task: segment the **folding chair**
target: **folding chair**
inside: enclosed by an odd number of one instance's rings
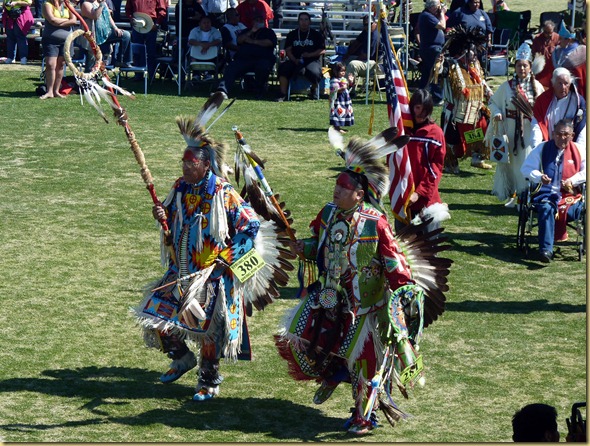
[[[195,74],[208,73],[213,73],[211,77],[203,79],[202,82],[217,82],[219,79],[219,60],[222,60],[222,57],[219,57],[219,48],[215,47],[210,48],[207,55],[207,59],[217,58],[215,62],[213,62],[206,60],[198,61],[200,60],[191,60],[191,48],[189,47],[186,54],[185,59],[186,72],[188,73],[188,80],[185,86],[185,89],[190,84],[194,84],[198,81],[194,78]]]
[[[148,79],[149,77],[147,65],[147,52],[145,44],[135,43],[131,43],[131,51],[133,59],[133,67],[121,67],[117,72],[116,84],[119,85],[119,81],[121,73],[143,73],[144,81],[144,95],[147,95]]]
[[[550,20],[554,22],[555,23],[555,27],[556,33],[560,28],[560,26],[562,21],[564,17],[563,13],[559,12],[557,12],[545,11],[540,14],[540,21],[539,30],[542,31],[544,21]]]
[[[515,50],[519,47],[520,43],[519,27],[520,27],[521,16],[520,12],[503,10],[496,12],[496,29],[505,29],[510,31],[509,44],[509,48]]]
[[[532,38],[532,34],[530,30],[530,23],[532,16],[531,10],[520,11],[520,22],[519,27],[520,41],[523,42],[528,39]]]
[[[306,90],[311,89],[312,83],[305,77],[298,74],[294,77],[289,80],[288,88],[287,93],[287,101],[290,101],[291,91],[302,91]],[[319,92],[319,82],[316,87],[316,95],[319,99],[320,90]]]
[[[165,79],[168,74],[170,74],[172,79],[179,85],[180,85],[182,81],[181,76],[185,75],[184,67],[180,67],[180,74],[176,74],[173,67],[178,63],[178,58],[174,56],[174,41],[176,37],[170,30],[165,33],[162,43],[161,54],[156,60],[156,67],[153,75],[150,81],[150,85],[154,81],[159,69],[163,70],[160,74],[160,79]]]
[[[511,30],[496,28],[494,31],[492,43],[487,55],[487,71],[490,76],[504,76],[508,74],[509,58],[509,50]]]

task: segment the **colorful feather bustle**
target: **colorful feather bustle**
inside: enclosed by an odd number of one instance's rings
[[[483,51],[487,42],[487,37],[484,31],[478,27],[466,27],[462,25],[459,25],[450,30],[447,34],[447,41],[444,47],[448,50],[450,57],[460,57],[473,46],[475,50],[479,52]]]
[[[289,279],[288,272],[293,271],[295,266],[290,262],[296,258],[294,254],[283,246],[284,239],[279,238],[281,231],[273,221],[262,221],[254,243],[255,249],[265,262],[265,266],[255,274],[252,278],[248,280],[248,287],[244,287],[244,301],[247,315],[252,316],[252,307],[260,311],[273,302],[280,294],[279,287],[283,287],[287,285]]]
[[[417,225],[409,225],[400,230],[395,236],[406,257],[412,273],[412,278],[424,292],[424,329],[444,312],[446,299],[445,292],[449,290],[448,277],[453,260],[437,256],[442,251],[450,249],[450,245],[444,243],[448,240],[440,235],[445,229],[439,228],[430,232],[424,232],[427,226],[433,219],[428,219]]]

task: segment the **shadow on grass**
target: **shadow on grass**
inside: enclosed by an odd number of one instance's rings
[[[489,313],[518,314],[527,314],[544,311],[568,313],[586,313],[586,305],[575,305],[564,303],[550,303],[545,299],[534,300],[518,302],[512,301],[485,301],[467,300],[460,302],[446,302],[445,306],[447,311],[460,312]]]
[[[39,96],[35,91],[36,85],[31,85],[31,89],[26,91],[6,92],[7,91],[1,92],[0,93],[0,97],[9,98],[38,98]]]
[[[447,238],[447,243],[452,246],[451,251],[455,251],[462,252],[468,255],[478,257],[488,257],[502,261],[527,266],[529,270],[538,270],[548,266],[540,262],[537,250],[537,238],[534,234],[530,241],[530,251],[528,257],[516,247],[516,225],[514,225],[514,234],[503,235],[491,232],[477,233],[456,233],[446,232],[442,234]],[[555,261],[578,261],[578,246],[573,236],[569,241],[561,242],[555,246]]]
[[[298,132],[312,133],[310,132],[319,133],[327,133],[327,129],[325,128],[316,128],[302,127],[298,128],[292,127],[280,127],[276,129],[278,130],[282,130]]]
[[[451,211],[464,211],[475,214],[501,217],[508,216],[513,216],[518,219],[518,211],[514,208],[507,208],[500,202],[489,204],[475,204],[471,203],[469,204],[457,203],[449,204]],[[514,223],[514,230],[516,233],[516,223]],[[478,193],[475,190],[474,193]]]
[[[40,378],[14,378],[0,381],[0,392],[34,392],[66,398],[79,398],[89,400],[79,408],[93,414],[90,419],[52,424],[30,424],[24,423],[0,424],[0,429],[11,431],[34,431],[107,424],[117,424],[129,426],[148,426],[156,424],[199,431],[217,431],[221,442],[224,431],[230,431],[262,435],[270,440],[275,439],[301,441],[318,441],[320,434],[330,433],[343,440],[347,437],[344,432],[340,433],[344,419],[326,416],[319,409],[278,398],[264,398],[264,389],[261,385],[260,397],[235,398],[222,396],[203,403],[197,403],[190,400],[194,387],[175,383],[166,385],[156,382],[157,374],[152,371],[139,368],[117,367],[85,367],[76,369],[56,370],[45,370]],[[176,409],[153,409],[127,416],[111,416],[108,411],[109,406],[121,406],[130,404],[129,400],[137,400],[154,399],[177,400],[179,404]]]

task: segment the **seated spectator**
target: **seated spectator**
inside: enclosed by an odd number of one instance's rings
[[[238,47],[233,61],[228,64],[224,71],[224,79],[219,85],[218,90],[223,92],[227,95],[233,86],[235,80],[241,77],[248,72],[254,72],[254,87],[257,97],[261,97],[266,89],[268,78],[276,61],[276,57],[274,51],[277,44],[277,38],[275,33],[272,29],[265,27],[265,21],[263,16],[259,16],[254,19],[253,27],[242,33],[237,38]]]
[[[236,8],[240,17],[240,21],[248,28],[252,28],[255,16],[261,16],[265,17],[265,27],[269,27],[269,21],[273,19],[274,15],[272,10],[266,1],[262,0],[244,0]]]
[[[574,132],[574,127],[571,120],[564,119],[557,122],[551,140],[540,144],[526,157],[520,172],[534,184],[541,184],[538,192],[533,196],[532,201],[537,213],[539,249],[541,261],[545,263],[550,263],[553,256],[553,249],[554,241],[562,241],[567,240],[567,222],[576,220],[580,218],[583,204],[577,187],[586,181],[585,146],[581,146],[573,142]]]
[[[559,46],[555,48],[552,57],[553,66],[557,68],[562,67],[567,68],[572,74],[576,81],[577,92],[585,98],[586,72],[586,46],[577,44],[575,33],[568,30],[562,20],[559,32]]]
[[[559,442],[560,436],[557,423],[557,412],[554,407],[546,404],[537,403],[527,405],[515,413],[512,419],[513,434],[512,438],[514,442]]]
[[[278,72],[280,92],[276,102],[283,102],[286,98],[289,80],[299,75],[305,76],[312,83],[310,98],[315,99],[319,99],[317,92],[317,86],[322,78],[322,68],[321,57],[325,52],[325,41],[320,32],[311,28],[311,15],[305,11],[298,14],[298,28],[288,33],[285,42],[285,52],[287,59],[279,67]]]
[[[167,10],[168,4],[166,0],[153,0],[149,1],[141,0],[126,0],[125,7],[125,12],[130,21],[132,27],[131,38],[132,43],[144,44],[146,49],[148,73],[150,80],[154,77],[156,69],[158,56],[157,45],[158,31],[167,21]],[[134,81],[143,81],[143,77],[139,72],[133,78]],[[146,24],[152,27],[147,29]]]
[[[220,31],[217,29],[212,27],[211,19],[207,16],[202,16],[198,27],[193,29],[190,33],[188,43],[190,47],[190,62],[212,62],[219,66],[219,50],[222,40]],[[209,79],[211,75],[210,73],[204,73],[204,78]]]
[[[586,104],[584,98],[578,94],[577,90],[572,82],[572,74],[565,68],[556,68],[553,73],[552,78],[552,88],[539,95],[534,104],[533,109],[532,131],[531,136],[532,140],[530,145],[534,148],[542,142],[552,139],[553,128],[556,122],[565,118],[573,120],[574,126],[574,141],[584,147],[586,144]]]
[[[191,31],[195,28],[199,26],[200,20],[203,16],[207,15],[200,3],[195,0],[182,0],[182,2],[178,2],[175,7],[175,16],[177,33],[180,28],[178,20],[181,17],[180,12],[180,7],[182,4],[182,47],[183,49],[187,47],[188,37]]]
[[[106,60],[112,51],[112,44],[119,42],[119,48],[114,65],[120,67],[128,67],[132,66],[132,57],[130,49],[130,45],[131,35],[129,31],[119,29],[115,23],[111,14],[112,10],[112,5],[111,0],[83,0],[80,6],[81,14],[84,18],[89,28],[93,33],[96,41],[103,55],[103,60]],[[96,63],[94,52],[91,50],[87,40],[82,37],[83,46],[86,50],[86,64],[85,71],[90,72]]]
[[[363,16],[363,31],[349,44],[347,52],[344,56],[343,62],[346,66],[346,79],[351,75],[356,79],[366,76],[367,67],[367,63],[368,25],[369,20],[368,16]],[[377,61],[377,51],[380,39],[376,21],[372,20],[371,27],[369,65],[370,75],[372,75]],[[354,96],[356,92],[354,86],[351,91],[351,96]]]
[[[535,75],[536,79],[543,85],[545,89],[551,88],[551,77],[555,68],[552,61],[552,55],[556,47],[559,43],[560,39],[559,35],[555,31],[555,22],[548,20],[543,23],[542,32],[533,38],[531,50],[532,49],[534,59],[539,53],[544,57],[545,64],[542,70]]]
[[[226,23],[220,30],[222,37],[222,47],[224,48],[226,61],[228,63],[232,61],[238,48],[237,38],[240,33],[247,29],[245,25],[239,21],[240,18],[236,8],[229,8],[226,12]]]

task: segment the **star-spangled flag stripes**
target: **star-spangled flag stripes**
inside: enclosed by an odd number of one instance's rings
[[[385,75],[385,84],[387,103],[387,107],[390,125],[398,128],[398,135],[406,134],[404,127],[409,128],[413,127],[409,106],[409,95],[406,82],[398,60],[395,54],[395,49],[389,36],[386,22],[381,19],[380,28],[380,33],[383,52],[383,71]],[[407,209],[409,198],[414,191],[414,184],[407,149],[404,147],[388,157],[390,186],[389,195],[393,214],[397,219],[407,223],[409,219],[407,213]]]

